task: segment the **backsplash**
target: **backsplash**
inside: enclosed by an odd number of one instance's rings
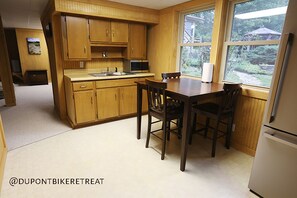
[[[108,66],[110,71],[114,71],[116,66],[118,69],[118,71],[123,71],[123,60],[121,59],[97,59],[99,60],[85,61],[84,62],[84,67],[82,68],[80,66],[80,62],[78,61],[64,61],[63,64],[63,68],[65,69],[95,69],[99,71],[106,71],[106,70]]]

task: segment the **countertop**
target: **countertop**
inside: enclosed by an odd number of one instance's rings
[[[64,76],[69,78],[72,82],[79,81],[93,81],[100,80],[117,79],[131,78],[135,78],[150,77],[155,76],[155,74],[153,73],[140,73],[128,75],[124,75],[106,76],[97,77],[87,74],[89,73],[82,72],[80,73],[70,73],[64,74]]]

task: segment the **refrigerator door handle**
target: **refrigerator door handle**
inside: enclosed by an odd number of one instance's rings
[[[269,139],[283,144],[291,147],[295,149],[297,149],[297,145],[296,136],[294,141],[294,138],[289,138],[280,134],[271,132],[270,131],[266,131],[265,133],[264,131],[264,137],[268,138]]]
[[[272,102],[272,107],[270,115],[269,123],[271,123],[275,120],[276,112],[277,114],[277,109],[281,93],[281,91],[283,83],[285,77],[286,69],[288,64],[288,60],[291,46],[293,40],[294,34],[290,33],[288,33],[284,35],[284,40],[282,43],[285,45],[281,45],[278,62],[281,67],[281,69],[278,81],[274,99]]]

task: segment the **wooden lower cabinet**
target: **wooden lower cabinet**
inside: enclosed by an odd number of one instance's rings
[[[97,104],[98,118],[99,120],[109,118],[116,117],[119,115],[119,111],[118,102],[119,104],[118,88],[105,88],[101,89],[97,89],[96,91],[97,99]]]
[[[113,79],[108,80],[88,81],[81,81],[71,82],[71,79],[67,77],[64,78],[65,84],[65,91],[67,103],[67,111],[68,117],[72,127],[87,125],[98,122],[102,122],[106,120],[117,119],[131,115],[136,114],[137,108],[137,87],[134,81],[140,80],[144,80],[142,78]],[[146,90],[143,93],[143,112],[147,112],[147,99]]]
[[[74,92],[74,99],[76,115],[76,121],[78,124],[87,122],[91,122],[96,120],[96,112],[95,99],[95,95],[93,90],[89,90],[91,91],[84,91]]]
[[[94,84],[92,81],[72,82],[69,78],[65,77],[64,82],[65,80],[65,93],[66,97],[67,113],[70,123],[73,127],[79,124],[90,123],[91,123],[97,120],[96,101],[96,99],[94,89]]]
[[[125,87],[119,88],[120,98],[119,109],[120,107],[120,115],[126,115],[136,113],[137,109],[136,102],[137,104],[137,87],[135,86],[129,86]]]

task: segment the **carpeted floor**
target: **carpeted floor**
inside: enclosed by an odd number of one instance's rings
[[[29,86],[23,86],[15,85],[15,89],[16,99],[17,105],[13,107],[4,107],[4,100],[1,100],[0,106],[0,112],[2,117],[8,150],[10,150],[21,147],[46,138],[51,137],[56,135],[67,131],[72,130],[66,123],[61,122],[58,116],[54,110],[54,104],[51,84],[47,85]]]

